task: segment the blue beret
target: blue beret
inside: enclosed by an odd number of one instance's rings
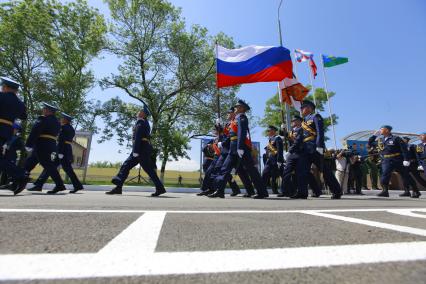
[[[385,128],[389,130],[389,131],[393,131],[391,130],[393,129],[392,126],[388,125],[382,125],[381,128]]]
[[[61,114],[62,117],[70,121],[74,120],[73,119],[73,117],[63,112]]]
[[[5,77],[0,77],[1,81],[1,84],[17,90],[21,85],[17,82],[9,78]]]
[[[236,103],[235,107],[238,106],[243,106],[247,111],[250,110],[250,106],[244,101],[242,100],[238,100],[237,105]]]
[[[148,116],[151,114],[146,104],[144,104],[143,107],[142,111]]]
[[[59,109],[58,108],[54,106],[44,102],[43,105],[43,107],[48,109],[49,110],[53,112],[55,112]]]
[[[315,104],[312,102],[308,100],[304,100],[301,105],[301,108],[308,107],[312,107],[314,109],[316,108]]]

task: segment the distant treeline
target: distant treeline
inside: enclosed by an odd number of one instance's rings
[[[117,168],[117,169],[121,167],[122,163],[123,162],[117,162],[113,163],[108,161],[99,161],[91,163],[90,163],[89,167],[100,168]]]

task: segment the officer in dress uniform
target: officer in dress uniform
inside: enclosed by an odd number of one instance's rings
[[[322,172],[325,184],[326,184],[332,193],[332,199],[340,199],[342,192],[341,188],[331,169],[327,167],[323,167],[323,157],[325,145],[324,140],[324,130],[323,119],[320,114],[315,114],[315,104],[310,101],[304,100],[301,106],[301,111],[304,118],[302,125],[304,136],[304,145],[303,147],[308,161],[305,165],[305,167],[302,171],[303,175],[308,175],[303,178],[309,179],[309,171],[312,164],[313,164]],[[308,189],[304,182],[299,188],[298,193],[292,198],[306,198],[308,194]],[[308,172],[306,169],[307,166]]]
[[[75,135],[75,131],[71,123],[73,118],[69,114],[62,113],[61,124],[61,129],[59,134],[57,146],[58,148],[58,153],[57,158],[55,162],[57,166],[61,165],[64,171],[70,179],[73,185],[73,190],[70,191],[70,193],[75,193],[81,190],[83,190],[83,186],[73,170],[72,165],[73,161],[72,142]],[[26,189],[29,191],[42,191],[43,184],[48,180],[48,175],[47,170],[44,170],[34,184],[32,188]]]
[[[44,102],[42,112],[43,116],[39,116],[32,128],[25,145],[27,151],[31,153],[25,163],[25,169],[28,176],[39,162],[41,165],[54,182],[55,186],[53,190],[46,192],[49,194],[55,194],[66,189],[63,181],[58,171],[56,162],[58,150],[57,147],[57,137],[60,131],[61,127],[60,123],[56,116],[57,108]]]
[[[424,171],[424,175],[426,176],[426,132],[424,132],[420,134],[420,137],[421,143],[417,145],[416,151],[417,153],[417,158],[419,165],[419,169]]]
[[[117,187],[105,193],[111,195],[118,194],[122,194],[122,187],[129,174],[130,170],[138,164],[140,164],[145,172],[146,172],[154,184],[156,188],[155,192],[150,195],[156,197],[165,193],[166,191],[156,172],[154,163],[152,160],[152,153],[153,149],[149,140],[151,133],[151,129],[147,118],[150,114],[148,107],[144,105],[143,109],[138,112],[138,119],[133,131],[133,147],[132,152],[130,155],[121,167],[117,176],[113,177],[112,182]]]
[[[414,194],[410,195],[409,188],[408,168],[410,164],[407,146],[401,138],[392,134],[392,127],[388,125],[384,125],[373,135],[369,139],[368,144],[371,148],[376,142],[377,138],[377,147],[382,159],[382,177],[381,175],[382,192],[377,195],[381,197],[389,197],[389,184],[392,172],[395,171],[399,172],[403,180],[404,188],[404,193],[399,196],[410,196],[414,198],[418,198],[420,195],[420,191],[412,189]]]
[[[18,153],[22,153],[24,149],[24,144],[22,139],[20,135],[20,133],[22,130],[20,124],[16,123],[13,124],[13,129],[14,133],[11,139],[5,144],[3,146],[0,150],[6,159],[12,163],[15,164],[17,163],[18,155]],[[8,183],[9,179],[9,177],[4,171],[1,175],[0,181],[0,185],[8,185],[7,189],[9,185]]]
[[[231,171],[234,169],[239,169],[240,163],[248,174],[258,193],[252,198],[261,199],[268,197],[268,193],[259,172],[254,165],[254,162],[251,153],[251,140],[248,138],[249,134],[248,119],[245,114],[250,108],[248,104],[241,100],[233,107],[235,107],[236,116],[230,126],[230,150],[215,180],[215,192],[208,196],[213,198],[218,197],[223,198],[226,184],[231,177]]]
[[[13,124],[17,118],[23,120],[27,119],[26,108],[25,104],[19,99],[17,95],[20,85],[20,84],[13,80],[5,77],[1,77],[0,107],[0,149],[10,140],[13,135]],[[14,193],[16,195],[24,189],[28,180],[23,169],[19,168],[16,164],[10,161],[0,152],[0,172],[5,172],[8,176],[12,178],[13,182],[12,186],[10,188]]]
[[[404,138],[403,136],[403,140],[408,146],[408,153],[409,157],[410,165],[408,168],[409,176],[408,174],[410,185],[411,185],[413,189],[417,189],[417,186],[416,181],[424,187],[426,187],[426,180],[423,179],[420,174],[418,170],[418,168],[420,165],[417,158],[417,146],[413,144],[409,144],[410,138],[410,137],[405,136]],[[415,180],[410,176],[412,175],[415,179]]]
[[[307,186],[306,177],[308,173],[302,171],[308,171],[310,170],[306,167],[307,159],[306,155],[303,150],[303,130],[300,125],[303,119],[299,116],[295,116],[291,122],[292,126],[292,130],[288,133],[284,131],[284,135],[288,137],[289,145],[288,153],[286,156],[286,161],[282,177],[281,190],[281,194],[278,195],[278,197],[289,197],[294,196],[295,191],[296,193],[295,184],[291,181],[295,171],[296,173],[296,179],[298,186]],[[306,180],[302,180],[303,177]],[[307,198],[307,194],[306,196],[303,198]]]
[[[269,140],[267,147],[267,158],[262,174],[262,178],[265,185],[269,182],[267,181],[270,180],[273,194],[278,194],[278,185],[277,180],[281,174],[280,175],[280,170],[283,163],[283,141],[281,137],[277,135],[278,128],[274,126],[270,125],[268,128],[268,132]]]

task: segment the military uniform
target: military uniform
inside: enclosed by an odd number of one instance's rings
[[[369,156],[366,160],[369,170],[372,189],[378,189],[378,183],[379,171],[378,164],[380,164],[379,157],[379,155],[376,149],[377,148],[370,148],[368,152]]]
[[[269,180],[270,180],[273,193],[278,194],[278,185],[277,180],[280,176],[280,168],[284,161],[283,156],[283,141],[281,137],[277,135],[272,136],[274,137],[269,137],[269,141],[267,147],[267,159],[264,168],[262,172],[262,178],[265,185],[267,184]],[[277,127],[270,126],[268,130],[278,131]]]
[[[0,149],[10,140],[13,135],[13,124],[17,118],[25,120],[27,117],[25,104],[20,100],[14,92],[0,92]],[[15,194],[21,192],[25,187],[27,179],[26,179],[24,170],[20,168],[14,163],[9,160],[0,152],[0,172],[4,172],[14,180],[14,184],[12,188]],[[2,85],[9,87],[17,91],[20,85],[16,82],[8,78],[2,77]]]
[[[417,188],[416,181],[424,187],[426,187],[426,180],[423,179],[419,173],[418,168],[420,164],[417,157],[418,155],[418,149],[420,150],[417,145],[409,145],[408,148],[408,153],[409,157],[410,165],[408,168],[409,173],[416,179],[414,181],[409,175],[410,179],[410,184]]]
[[[371,147],[377,146],[382,160],[381,167],[382,165],[382,174],[381,179],[382,189],[383,189],[379,196],[384,197],[389,197],[389,184],[391,177],[392,172],[397,171],[401,176],[403,180],[404,188],[405,193],[400,196],[409,196],[409,184],[408,171],[407,167],[403,165],[404,160],[407,164],[409,162],[409,158],[407,146],[401,138],[390,133],[390,134],[386,137],[382,136],[378,137],[374,135],[369,138],[368,145]],[[413,190],[413,197],[415,198],[421,195],[417,190]],[[381,128],[388,128],[390,132],[392,128],[389,126],[384,126]]]
[[[155,169],[155,164],[152,159],[152,153],[153,149],[149,140],[151,132],[151,128],[146,117],[144,118],[139,118],[133,130],[133,147],[132,152],[121,167],[118,174],[112,179],[112,183],[116,185],[116,188],[106,193],[109,194],[122,194],[122,187],[129,174],[130,170],[138,164],[140,164],[143,169],[148,175],[154,184],[156,189],[152,196],[158,196],[166,192],[164,186],[160,180]],[[146,106],[145,105],[143,111],[148,117],[149,112]]]
[[[59,135],[57,144],[58,150],[58,154],[55,163],[57,166],[61,165],[64,171],[70,179],[73,186],[73,190],[69,193],[75,193],[83,189],[83,186],[73,170],[72,165],[73,161],[72,142],[75,135],[75,131],[73,127],[69,122],[73,119],[69,116],[63,113],[63,116],[68,122],[62,125]],[[48,178],[48,174],[47,170],[44,170],[34,184],[35,186],[28,191],[41,191],[44,184]]]
[[[416,154],[418,161],[419,165],[423,168],[424,174],[426,177],[426,143],[422,143],[418,145],[417,144],[416,150]],[[425,136],[426,134],[426,133],[424,134]]]
[[[12,163],[16,165],[18,157],[18,153],[22,153],[24,149],[24,143],[20,135],[18,133],[14,135],[13,135],[6,144],[5,143],[1,149],[0,147],[0,150],[4,156],[5,159]],[[4,185],[8,184],[9,176],[5,173],[7,172],[2,172],[1,175],[0,181],[0,185]],[[13,128],[19,130],[22,128],[16,124],[14,124]]]
[[[50,195],[66,189],[58,170],[55,161],[57,157],[57,137],[61,128],[60,124],[54,113],[56,112],[56,108],[47,104],[44,104],[44,108],[50,109],[51,114],[44,116],[39,116],[32,128],[25,145],[27,149],[32,150],[31,154],[27,159],[25,163],[25,169],[28,176],[39,162],[46,172],[51,177],[55,184],[54,190],[48,192]]]
[[[322,172],[325,184],[326,184],[332,193],[332,199],[338,199],[342,194],[341,188],[331,169],[323,166],[324,160],[323,153],[318,152],[321,150],[324,151],[325,146],[324,139],[324,131],[323,120],[320,114],[311,113],[304,117],[302,124],[304,139],[303,148],[308,161],[305,166],[309,171],[303,170],[304,173],[309,173],[312,163]],[[307,187],[303,186],[298,188],[300,190],[297,194],[303,198],[308,195]],[[309,101],[304,101],[302,104],[302,108],[310,106],[315,110],[315,105]],[[303,178],[308,180],[308,175]]]

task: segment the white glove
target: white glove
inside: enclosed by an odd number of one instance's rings
[[[323,155],[324,153],[324,149],[320,147],[317,147],[316,150],[320,155]]]
[[[61,159],[63,159],[64,155],[62,154],[58,154],[58,158]]]
[[[381,130],[376,130],[378,131],[374,132],[374,136],[379,136],[381,132],[379,131]]]
[[[222,119],[218,118],[216,120],[216,125],[221,125],[221,120]]]
[[[280,169],[282,165],[282,163],[278,162],[277,164]]]
[[[424,171],[424,169],[422,165],[421,164],[418,168],[419,171]]]
[[[281,125],[281,129],[286,129],[286,126],[283,122]]]
[[[408,161],[403,161],[403,166],[405,167],[409,167],[410,166],[410,162]]]
[[[243,154],[244,154],[244,150],[240,149],[238,149],[237,152],[239,157],[242,158]]]
[[[137,153],[132,153],[133,157],[135,157],[135,158],[139,156],[139,154]]]
[[[32,152],[33,150],[33,148],[29,147],[25,147],[25,150],[28,152]]]
[[[290,152],[286,152],[284,155],[284,159],[287,161],[290,155]]]
[[[219,149],[222,149],[222,142],[218,142],[217,146],[218,146]]]

